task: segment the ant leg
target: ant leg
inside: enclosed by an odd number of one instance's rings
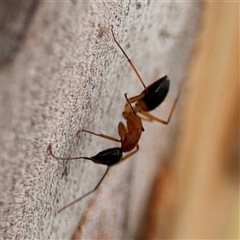
[[[132,152],[123,157],[120,162],[121,162],[125,160],[135,154],[139,149],[139,145],[137,143],[136,145],[136,149]]]
[[[147,88],[141,77],[135,67],[132,62],[127,55],[118,42],[115,37],[113,30],[113,25],[111,25],[111,30],[113,38],[115,42],[122,52],[126,58],[131,67],[137,76],[139,81],[140,81],[145,90],[147,90]]]
[[[104,174],[98,183],[94,188],[95,189],[93,189],[85,194],[79,198],[68,204],[59,210],[58,213],[62,212],[62,211],[71,206],[80,201],[84,198],[86,197],[97,190],[100,185],[104,179],[107,174],[109,170],[110,166],[108,166]]]
[[[80,132],[84,132],[97,136],[110,140],[118,142],[121,142],[121,140],[117,139],[107,135],[100,133],[101,134],[95,133],[87,130],[81,129],[83,130],[79,130],[76,134],[77,136]]]
[[[146,119],[141,117],[142,120],[146,121],[155,121],[159,122],[163,124],[167,124],[166,125],[170,122],[171,116],[170,119],[169,117],[167,121],[165,120],[160,119],[150,114],[151,113],[141,111],[140,114],[145,115],[143,116],[147,117],[147,120]]]
[[[132,103],[136,102],[143,98],[146,94],[147,93],[142,93],[140,94],[135,96],[128,99],[129,102]],[[127,106],[127,103],[126,104]]]
[[[121,139],[123,139],[127,133],[127,130],[125,126],[122,122],[119,122],[118,129],[118,133]]]
[[[131,110],[133,114],[134,115],[130,114],[129,115],[129,110],[126,105],[125,107],[125,111],[122,114],[125,119],[127,119],[127,127],[129,130],[129,120],[135,123],[135,127],[140,130],[143,131],[144,131],[140,117],[138,116],[135,110],[129,100],[126,93],[124,95],[126,99],[127,103]]]
[[[147,93],[141,93],[141,94],[134,96],[128,99],[125,105],[125,107],[124,111],[126,112],[130,112],[131,104],[136,102],[143,98],[146,94]],[[133,110],[134,108],[133,113],[135,109],[136,111],[137,109],[134,105]]]
[[[136,111],[148,118],[151,121],[156,121],[167,125],[167,123],[168,125],[170,121],[174,111],[180,95],[181,89],[180,89],[176,98],[174,102],[169,115],[167,120],[163,120],[158,118],[147,112],[143,111],[139,108],[138,107]]]
[[[140,116],[138,116],[142,119],[141,120],[149,122],[152,122],[152,120],[146,117]]]

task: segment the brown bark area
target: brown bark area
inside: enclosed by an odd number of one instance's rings
[[[146,220],[143,225],[145,230],[140,233],[141,239],[196,239],[211,239],[215,238],[238,239],[239,235],[239,22],[239,4],[226,2],[206,2],[203,8],[199,35],[186,83],[187,92],[183,101],[183,109],[179,123],[180,130],[171,165],[161,168],[155,182],[152,196],[149,201]]]

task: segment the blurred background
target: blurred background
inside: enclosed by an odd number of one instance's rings
[[[200,24],[196,40],[196,45],[191,60],[186,81],[187,89],[183,102],[179,124],[178,136],[174,150],[174,155],[170,162],[166,161],[160,169],[155,181],[143,226],[142,239],[239,239],[239,3],[219,2],[209,2],[204,2],[201,13]]]

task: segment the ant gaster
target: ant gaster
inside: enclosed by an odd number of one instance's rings
[[[142,93],[136,96],[129,98],[129,102],[131,103],[135,103],[134,110],[139,113],[145,116],[147,118],[141,118],[144,120],[152,121],[156,121],[164,124],[168,124],[170,121],[176,105],[179,97],[180,96],[181,86],[179,88],[177,96],[174,102],[168,118],[167,120],[163,120],[156,117],[150,114],[149,111],[152,111],[162,103],[166,97],[168,93],[170,84],[170,81],[167,76],[165,76],[159,79],[147,87],[144,83],[142,79],[132,62],[129,58],[116,39],[113,31],[113,27],[111,24],[111,30],[113,38],[115,42],[126,58],[128,62],[138,78],[138,79],[141,83],[143,85],[144,89]],[[129,112],[129,107],[127,103],[125,106],[125,112]]]
[[[164,100],[167,95],[169,88],[170,82],[167,76],[162,77],[147,87],[145,85],[141,77],[133,64],[116,39],[113,30],[113,26],[111,26],[111,30],[113,38],[115,42],[122,52],[144,88],[141,94],[135,96],[128,99],[125,93],[126,102],[124,111],[122,115],[126,120],[127,128],[121,121],[118,126],[118,131],[120,138],[120,140],[101,133],[100,134],[89,131],[83,129],[78,131],[76,134],[77,135],[81,132],[85,132],[90,134],[121,143],[121,147],[111,148],[100,152],[96,155],[92,157],[80,157],[72,158],[58,157],[54,155],[51,148],[51,144],[49,144],[48,149],[48,153],[54,158],[58,160],[69,160],[84,159],[93,161],[95,163],[107,165],[107,169],[95,188],[85,194],[79,198],[60,209],[58,212],[60,212],[76,203],[95,191],[96,191],[107,174],[111,166],[116,164],[128,158],[134,154],[139,150],[138,142],[141,136],[141,134],[144,130],[141,119],[149,121],[156,121],[165,124],[169,123],[180,95],[181,86],[171,109],[169,116],[167,120],[163,120],[156,117],[150,114],[149,111],[153,110],[161,104]],[[131,152],[124,156],[123,158],[123,152]],[[130,104],[135,103],[134,107]],[[138,115],[138,113],[144,116],[143,117]]]

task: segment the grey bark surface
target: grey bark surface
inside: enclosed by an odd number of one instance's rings
[[[116,137],[118,121],[123,121],[121,115],[125,102],[124,95],[126,91],[130,97],[142,92],[142,87],[122,54],[113,41],[109,27],[113,24],[116,37],[135,65],[147,85],[167,74],[171,81],[171,88],[168,97],[161,107],[154,112],[155,116],[166,119],[176,95],[178,85],[186,75],[186,69],[194,41],[200,5],[195,2],[115,1],[107,2],[72,1],[70,2],[41,2],[31,19],[26,35],[15,55],[11,52],[11,61],[1,67],[2,92],[2,151],[1,174],[1,236],[5,239],[70,239],[73,233],[83,215],[90,199],[95,198],[82,227],[81,239],[94,239],[102,237],[112,239],[132,239],[138,228],[154,175],[156,169],[161,162],[161,157],[170,152],[169,145],[173,141],[177,113],[173,115],[173,121],[167,126],[155,123],[144,123],[145,131],[140,142],[140,151],[128,160],[112,168],[97,192],[58,215],[56,211],[94,187],[107,167],[84,161],[75,161],[63,162],[57,161],[48,156],[46,151],[48,144],[52,142],[53,152],[59,156],[92,156],[105,149],[119,145],[113,142],[85,134],[75,137],[76,132],[82,128]],[[5,40],[3,47],[9,48]]]

